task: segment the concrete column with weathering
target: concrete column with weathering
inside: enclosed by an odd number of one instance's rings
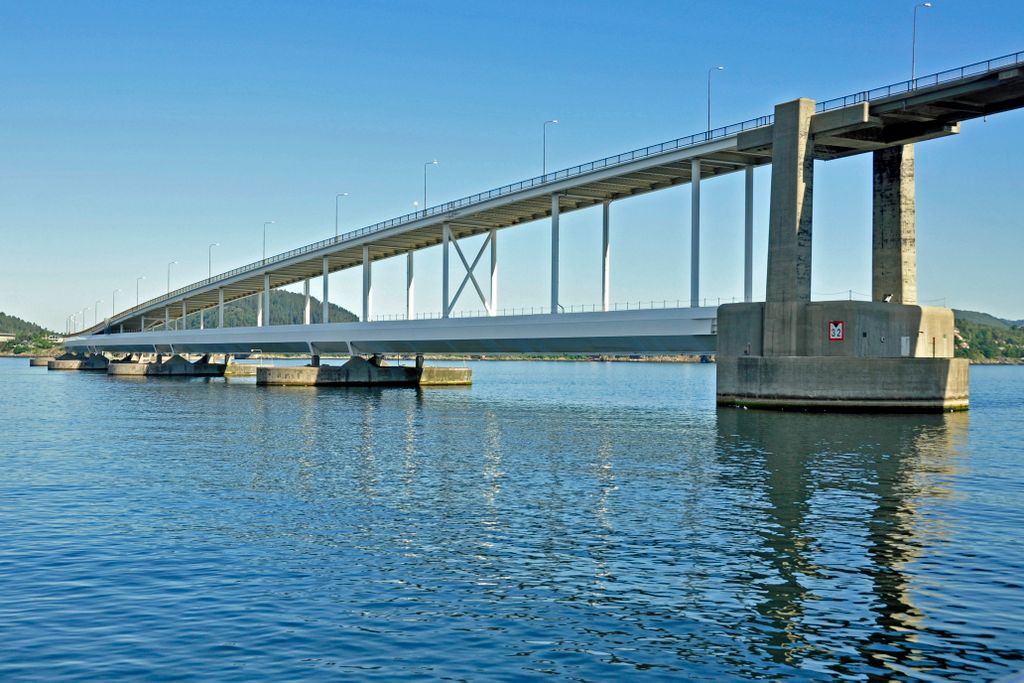
[[[773,150],[770,201],[768,261],[766,300],[770,302],[810,301],[812,221],[813,161],[814,150],[810,135],[811,120],[815,110],[814,100],[802,98],[776,106],[773,130]]]
[[[772,138],[773,154],[771,183],[766,298],[763,333],[763,353],[767,356],[791,356],[804,354],[805,339],[801,332],[806,308],[811,296],[812,208],[814,147],[810,132],[811,121],[815,111],[815,101],[803,98],[776,106]]]
[[[889,301],[893,303],[917,304],[915,170],[913,145],[903,145],[873,151],[872,296],[873,301]]]

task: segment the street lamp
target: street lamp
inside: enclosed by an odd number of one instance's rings
[[[267,226],[276,222],[272,221],[264,221],[263,226],[263,260],[267,259],[266,258],[266,236]]]
[[[427,205],[427,168],[433,165],[438,165],[439,162],[435,159],[424,163],[423,184],[423,209],[426,213]]]
[[[707,129],[710,138],[711,124],[711,78],[713,72],[724,70],[724,66],[719,65],[719,66],[712,67],[708,70],[707,81]]]
[[[123,291],[119,288],[112,291],[112,318],[116,312],[116,293]]]
[[[167,293],[170,294],[170,280],[171,266],[180,263],[176,260],[169,263],[167,269]]]
[[[912,81],[916,79],[916,42],[917,20],[917,13],[919,8],[932,8],[932,2],[925,2],[914,5],[913,18],[912,47],[912,74],[911,79]]]
[[[143,280],[147,278],[144,276],[140,276],[136,278],[136,291],[137,299],[136,306],[138,306],[140,302],[139,293],[139,283],[142,279]]]
[[[211,243],[208,248],[208,279],[212,279],[212,248],[220,246],[220,243]]]
[[[102,303],[102,300],[97,300],[94,305],[94,325],[98,324],[98,307],[99,303]]]
[[[349,193],[345,192],[336,194],[335,229],[335,237],[337,237],[339,233],[339,203],[341,198],[349,195]]]
[[[543,143],[542,172],[542,176],[546,176],[546,138],[547,126],[550,124],[558,124],[559,122],[556,118],[551,120],[546,120],[543,125]]]

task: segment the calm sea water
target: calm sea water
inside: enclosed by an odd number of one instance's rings
[[[690,678],[991,680],[1024,670],[1024,368],[976,367],[971,370],[972,412],[938,417],[787,414],[714,408],[714,366],[657,364],[475,363],[472,389],[398,390],[262,388],[247,380],[116,379],[94,374],[46,372],[21,359],[0,361],[0,679],[25,679],[515,679],[553,674],[571,679]]]

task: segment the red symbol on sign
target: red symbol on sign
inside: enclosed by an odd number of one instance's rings
[[[828,335],[829,341],[843,341],[845,337],[845,321],[829,321],[828,326]]]

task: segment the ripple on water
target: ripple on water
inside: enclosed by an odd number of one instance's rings
[[[1020,669],[1024,645],[1022,517],[1020,370],[972,369],[973,413],[947,416],[825,416],[714,409],[712,365],[476,363],[472,390],[278,390],[225,381],[122,381],[95,375],[43,372],[0,359],[0,427],[5,443],[0,479],[0,621],[3,625],[0,673],[4,678],[208,678],[509,679],[547,675],[596,680],[638,675],[719,678],[993,678]]]

